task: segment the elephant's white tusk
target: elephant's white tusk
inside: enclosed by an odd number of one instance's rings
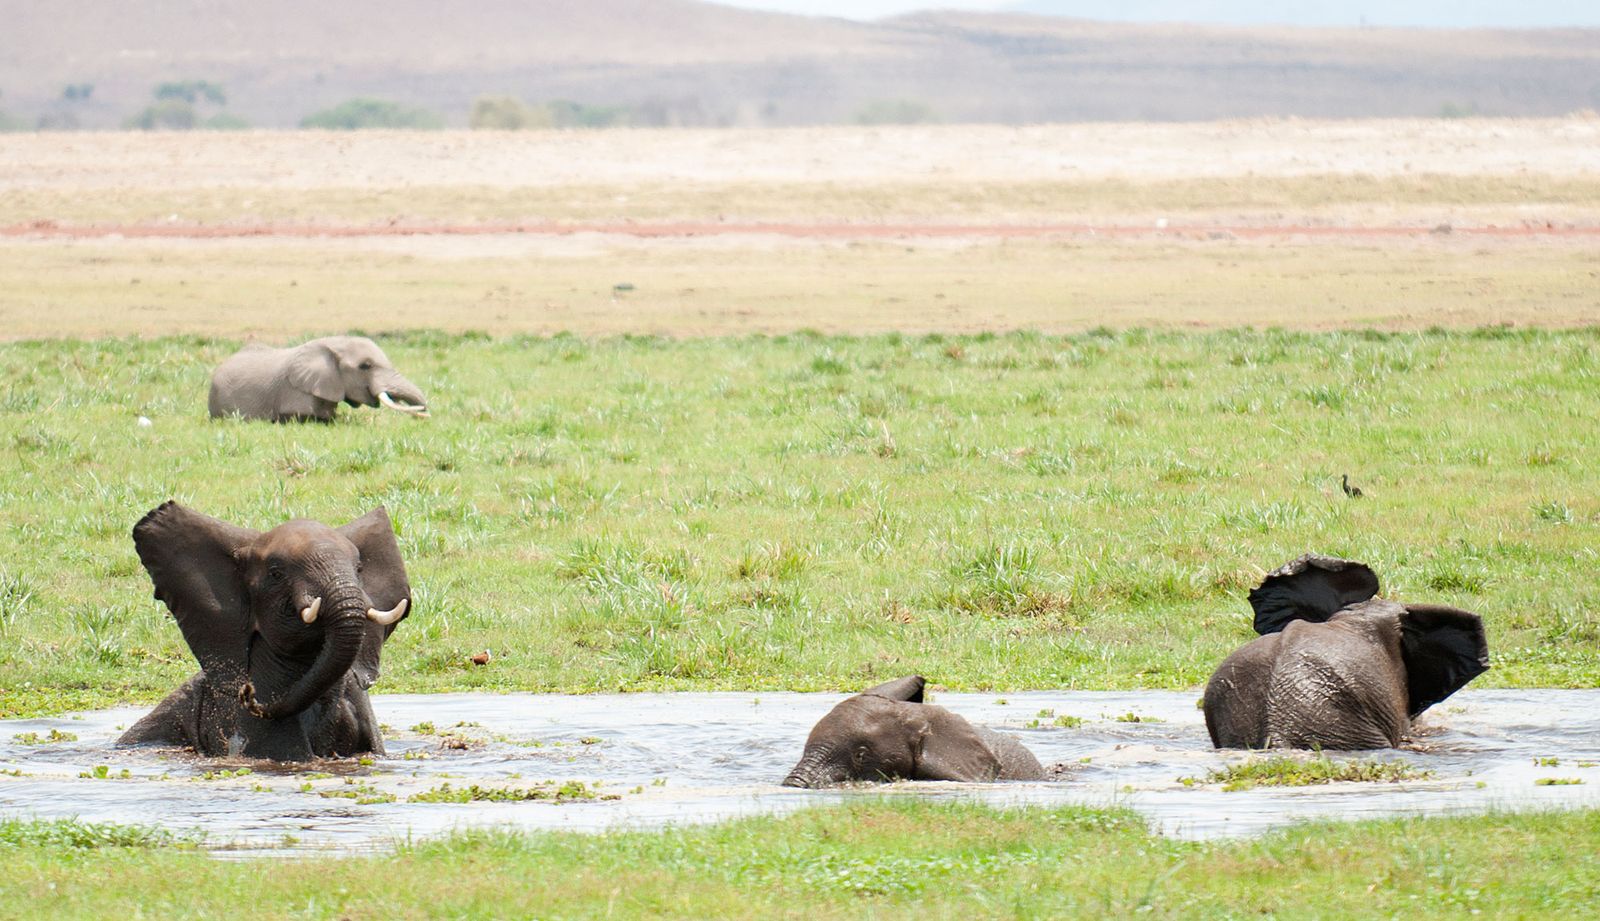
[[[385,390],[379,393],[378,398],[381,404],[387,408],[425,418],[428,414],[425,406],[402,404],[394,400]]]
[[[408,599],[401,599],[393,609],[387,612],[369,608],[366,613],[366,617],[376,623],[387,626],[396,622],[404,616],[408,606]]]
[[[319,614],[322,602],[322,598],[319,595],[312,603],[300,612],[303,621],[307,624],[313,623],[317,618]]]

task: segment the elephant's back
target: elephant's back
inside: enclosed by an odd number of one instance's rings
[[[270,416],[271,412],[269,395],[282,371],[285,355],[291,350],[275,348],[258,344],[250,344],[231,355],[216,367],[212,374],[208,396],[208,409],[213,418],[237,413],[248,418]]]
[[[1397,676],[1396,667],[1380,639],[1357,625],[1297,622],[1286,628],[1268,692],[1268,744],[1287,747],[1356,750],[1391,747],[1399,743],[1408,729],[1403,682]]]
[[[1214,745],[1219,748],[1260,748],[1266,745],[1268,701],[1281,634],[1271,633],[1249,642],[1226,657],[1213,673],[1206,686],[1202,702],[1205,721]]]
[[[973,726],[980,738],[996,757],[1001,767],[997,779],[1026,781],[1047,779],[1046,772],[1036,757],[1013,735],[993,730],[983,726]]]

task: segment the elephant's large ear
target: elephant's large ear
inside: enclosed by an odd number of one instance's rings
[[[1401,654],[1407,670],[1408,714],[1413,718],[1434,704],[1445,699],[1490,667],[1485,631],[1480,617],[1474,613],[1439,605],[1406,605],[1401,620]]]
[[[1286,564],[1266,576],[1260,585],[1249,593],[1248,600],[1254,612],[1254,629],[1261,635],[1279,632],[1292,620],[1323,622],[1345,606],[1367,600],[1376,595],[1379,589],[1378,579],[1371,569],[1359,562],[1308,554]]]
[[[862,694],[894,700],[917,703],[923,703],[925,680],[922,676],[909,676],[878,685],[863,691]]]
[[[288,361],[287,380],[298,391],[311,394],[322,400],[336,402],[344,400],[345,390],[335,353],[321,343],[311,342],[295,348]]]
[[[375,606],[383,610],[391,610],[403,600],[408,608],[400,620],[411,614],[411,591],[392,525],[385,508],[381,506],[337,530],[358,547],[362,561],[361,580],[364,589]],[[370,687],[378,679],[382,644],[398,624],[386,625],[370,623],[361,649],[352,667],[364,687]]]
[[[921,712],[911,719],[922,724],[917,728],[921,736],[913,779],[964,782],[986,782],[995,780],[999,776],[1001,765],[998,759],[969,722],[958,715],[935,705],[923,705],[915,708]]]
[[[154,596],[170,609],[186,642],[204,669],[243,669],[250,628],[246,590],[237,565],[235,552],[257,539],[261,534],[193,511],[171,500],[146,514],[132,529],[135,549],[154,586]]]

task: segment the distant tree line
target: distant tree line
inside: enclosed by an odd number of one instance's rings
[[[301,128],[340,130],[379,129],[437,129],[444,127],[443,118],[428,110],[395,102],[370,98],[355,98],[307,116],[300,121]]]
[[[154,103],[124,121],[123,128],[142,130],[235,130],[250,127],[245,120],[223,110],[227,103],[227,96],[221,85],[205,80],[167,81],[156,86],[152,92]]]
[[[473,129],[508,130],[573,127],[596,128],[624,126],[636,123],[634,113],[627,106],[606,106],[582,104],[568,100],[558,100],[530,105],[513,96],[485,96],[476,99],[468,113],[468,126]]]
[[[474,100],[466,114],[469,128],[483,130],[589,129],[635,127],[716,126],[742,121],[724,113],[708,112],[698,98],[654,99],[628,104],[599,104],[560,99],[531,103],[512,95],[483,95]],[[152,88],[151,103],[121,123],[129,130],[237,130],[251,127],[248,121],[228,111],[229,96],[221,84],[201,79],[166,81]],[[436,111],[396,101],[359,96],[304,116],[299,124],[301,128],[328,130],[392,129],[427,130],[445,128],[445,119]],[[92,82],[67,83],[48,111],[30,120],[10,115],[0,103],[0,131],[78,130],[96,89]],[[931,105],[913,98],[872,99],[860,105],[847,120],[862,126],[932,124],[943,120]],[[1469,118],[1483,114],[1475,102],[1444,101],[1433,116],[1444,119]],[[743,121],[771,122],[776,114],[771,103],[758,113],[749,113]],[[1600,83],[1589,93],[1600,108]],[[105,112],[104,101],[94,100],[99,111]]]

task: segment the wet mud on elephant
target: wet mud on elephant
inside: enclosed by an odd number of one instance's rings
[[[1483,621],[1477,614],[1445,606],[1404,603],[1378,598],[1379,580],[1369,567],[1357,562],[1308,554],[1269,574],[1249,596],[1258,638],[1228,656],[1214,672],[1202,698],[1206,724],[1215,747],[1359,750],[1398,746],[1405,740],[1413,719],[1489,668],[1489,657]]]
[[[925,679],[918,675],[880,684],[842,702],[817,723],[807,738],[801,758],[782,783],[789,787],[818,787],[850,781],[921,780],[981,782],[1048,779],[1045,769],[1015,737],[973,725],[964,718],[944,708],[924,702]]]

